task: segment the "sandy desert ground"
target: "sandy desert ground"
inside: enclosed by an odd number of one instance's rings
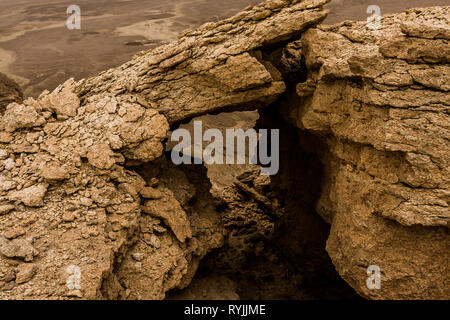
[[[25,96],[37,96],[45,89],[52,89],[60,83],[71,77],[78,79],[92,76],[103,70],[117,66],[128,60],[136,52],[158,46],[175,39],[180,31],[195,27],[207,21],[216,21],[232,15],[247,6],[261,2],[261,0],[115,0],[69,0],[0,0],[0,71],[15,79],[23,88]],[[348,19],[364,20],[367,16],[366,11],[369,4],[379,5],[383,13],[397,12],[406,8],[439,5],[450,5],[450,0],[335,0],[327,6],[331,11],[326,23],[334,23]],[[75,3],[82,9],[81,30],[68,30],[66,26],[67,15],[66,11],[68,6]]]

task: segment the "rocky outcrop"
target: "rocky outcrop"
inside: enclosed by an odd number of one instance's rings
[[[326,13],[321,7],[330,0],[277,0],[265,2],[258,6],[249,8],[233,17],[217,23],[208,23],[193,31],[187,31],[175,42],[148,52],[143,52],[121,67],[107,71],[97,77],[82,81],[73,89],[83,101],[89,102],[99,95],[122,95],[126,93],[140,94],[141,98],[154,109],[166,117],[170,124],[185,121],[195,116],[207,113],[261,107],[273,102],[285,90],[285,86],[277,71],[261,60],[261,49],[268,47],[278,47],[291,39],[299,37],[303,31],[325,19]]]
[[[302,265],[303,271],[323,276],[338,286],[340,279],[327,268],[319,269],[316,264],[330,264],[324,242],[328,236],[327,251],[342,278],[360,294],[369,298],[448,298],[449,197],[448,138],[448,8],[421,9],[383,18],[382,30],[368,30],[363,23],[346,23],[336,26],[316,26],[326,17],[325,0],[271,0],[219,23],[210,23],[181,35],[179,41],[137,55],[123,66],[103,72],[99,76],[77,82],[69,80],[51,92],[44,92],[37,98],[9,104],[0,120],[0,298],[55,299],[163,299],[169,290],[187,288],[197,272],[201,261],[210,251],[219,247],[238,249],[238,254],[219,252],[220,263],[251,261],[245,255],[256,252],[261,262],[260,280],[270,272],[280,272],[280,279],[290,281],[290,297],[305,298],[294,291],[301,282],[295,268],[274,251],[281,247],[288,259]],[[214,198],[204,166],[175,166],[164,155],[169,130],[202,114],[269,107],[290,129],[284,155],[283,170],[273,181],[241,176],[233,192],[220,201]],[[378,265],[382,272],[381,290],[367,290],[367,266]],[[262,253],[273,228],[277,229],[267,254]],[[236,298],[234,285],[228,283],[229,291],[220,295]],[[234,191],[253,199],[244,207],[235,203],[247,199]],[[228,282],[215,276],[203,283]],[[275,118],[261,113],[261,124]],[[226,214],[220,212],[224,202],[229,202]],[[290,233],[300,244],[287,241]],[[265,269],[266,261],[274,263]]]
[[[450,97],[448,84],[450,80],[449,49],[450,32],[448,20],[450,9],[445,8],[413,9],[397,15],[384,16],[380,30],[371,30],[362,22],[347,22],[334,26],[321,26],[306,32],[298,43],[301,51],[296,53],[304,56],[308,75],[307,80],[297,85],[298,100],[280,107],[286,119],[302,131],[310,132],[320,140],[312,150],[319,155],[324,169],[320,196],[315,209],[332,227],[327,243],[327,250],[341,276],[364,297],[379,299],[441,299],[450,297],[449,267],[450,183],[449,159],[450,155]],[[368,278],[367,269],[372,264],[381,269],[381,290],[369,290],[366,284]]]
[[[13,102],[21,103],[23,100],[23,95],[21,90],[18,84],[13,80],[9,78],[4,74],[0,73],[0,112],[3,113],[7,105]]]

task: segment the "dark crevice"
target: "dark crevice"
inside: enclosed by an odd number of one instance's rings
[[[216,209],[220,214],[222,223],[227,231],[225,245],[212,251],[200,262],[199,268],[191,284],[182,291],[176,290],[169,293],[168,299],[212,298],[235,297],[247,300],[272,299],[360,299],[359,295],[340,277],[325,249],[330,227],[316,211],[316,205],[322,190],[322,178],[324,170],[320,157],[326,148],[322,138],[294,127],[285,122],[279,112],[283,104],[301,103],[295,92],[289,91],[270,107],[259,110],[260,117],[254,129],[280,129],[280,171],[276,176],[272,176],[268,185],[259,185],[259,172],[248,172],[236,178],[248,187],[254,189],[272,201],[283,214],[279,220],[266,212],[267,208],[239,190],[230,188],[234,198],[216,202]],[[220,294],[215,291],[218,286],[224,288]],[[234,285],[226,286],[227,281],[231,281]],[[233,292],[227,295],[223,292]],[[197,166],[192,166],[195,171]]]
[[[321,138],[287,124],[276,110],[280,106],[276,105],[260,111],[260,119],[257,126],[267,128],[281,128],[280,133],[280,172],[272,178],[271,187],[283,197],[279,200],[284,203],[285,214],[276,224],[272,242],[279,249],[289,262],[296,266],[303,277],[302,288],[313,299],[355,299],[360,298],[354,291],[339,275],[335,269],[325,249],[330,227],[316,211],[316,205],[322,191],[322,182],[324,170],[320,157],[326,147]]]
[[[278,100],[268,107],[259,110],[259,118],[254,129],[280,129],[280,170],[276,175],[266,179],[254,168],[235,176],[236,182],[225,187],[220,195],[212,195],[213,180],[221,177],[210,177],[205,165],[182,165],[177,167],[170,162],[170,151],[156,161],[131,168],[146,181],[157,179],[160,185],[170,189],[190,218],[206,210],[217,216],[216,227],[223,228],[225,237],[224,244],[203,256],[192,256],[192,266],[179,285],[168,292],[166,299],[243,299],[248,300],[271,299],[360,299],[358,295],[337,273],[325,249],[331,226],[316,212],[316,206],[322,191],[322,181],[325,169],[320,159],[327,151],[323,138],[295,127],[284,120],[282,114],[293,105],[302,105],[305,98],[297,96],[295,92],[296,85],[307,80],[308,71],[301,50],[301,43],[297,41],[284,48],[274,48],[268,51],[256,51],[251,54],[266,67],[276,81],[285,81],[287,90]],[[120,272],[115,269],[104,284],[114,289],[114,285],[120,282]],[[226,109],[241,110],[248,106],[229,106],[212,114],[223,114]],[[194,191],[183,185],[186,178],[191,186],[195,186]],[[171,129],[176,130],[182,123],[173,123]],[[182,122],[188,127],[193,124],[188,119]],[[201,259],[197,269],[197,261]]]

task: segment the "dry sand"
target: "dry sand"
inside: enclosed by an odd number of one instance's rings
[[[66,25],[66,8],[75,1],[57,0],[0,0],[0,72],[5,73],[20,83],[24,90],[25,96],[36,96],[45,89],[51,89],[68,78],[80,79],[95,75],[101,71],[121,64],[130,59],[132,55],[139,51],[149,49],[174,40],[181,31],[195,27],[207,21],[216,21],[232,15],[248,5],[263,2],[259,0],[95,0],[76,0],[82,12],[81,30],[67,30]],[[376,4],[380,6],[382,13],[397,12],[410,7],[441,5],[450,5],[450,0],[334,0],[328,7],[331,11],[326,23],[333,23],[348,19],[364,20],[367,16],[366,10],[369,4]]]

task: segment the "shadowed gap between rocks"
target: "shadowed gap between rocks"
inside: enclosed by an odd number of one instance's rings
[[[306,68],[303,57],[294,57],[288,49],[276,48],[269,52],[253,52],[254,56],[276,75],[281,76],[287,87],[287,92],[269,107],[259,110],[259,120],[252,126],[256,129],[280,129],[280,170],[278,174],[266,179],[254,168],[236,175],[236,179],[274,203],[272,210],[283,212],[280,219],[273,218],[269,208],[265,207],[234,186],[228,186],[216,209],[220,212],[223,225],[227,231],[224,246],[214,250],[201,261],[197,272],[191,284],[183,290],[171,290],[166,299],[243,299],[247,300],[268,299],[361,299],[355,292],[337,273],[325,249],[330,227],[316,212],[316,204],[321,192],[321,184],[323,169],[320,157],[316,151],[323,147],[320,138],[307,132],[303,132],[284,121],[278,111],[285,104],[301,102],[295,92],[296,83],[306,81]],[[208,179],[221,179],[216,176]]]

